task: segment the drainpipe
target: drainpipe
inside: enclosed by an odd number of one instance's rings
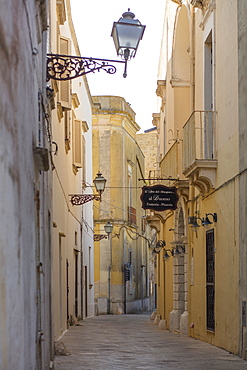
[[[192,113],[195,109],[195,9],[196,8],[192,7],[192,15],[191,30],[190,53],[191,73],[191,111]]]

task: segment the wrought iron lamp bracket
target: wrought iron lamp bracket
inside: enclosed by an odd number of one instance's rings
[[[108,239],[108,236],[103,234],[94,234],[94,241],[99,241],[103,239]]]
[[[180,254],[184,254],[185,252],[185,246],[181,244],[176,244],[175,248],[173,248],[173,256],[178,256]]]
[[[71,200],[72,205],[82,205],[88,202],[93,200],[100,201],[101,201],[101,199],[100,195],[88,194],[73,194],[75,195],[70,195],[71,197],[70,202]]]
[[[72,80],[73,79],[85,75],[89,73],[103,70],[109,74],[114,74],[116,71],[116,67],[112,63],[126,63],[126,61],[91,58],[75,56],[54,54],[47,54],[47,82],[51,79],[62,81]]]
[[[154,248],[153,249],[152,254],[159,254],[162,249],[166,246],[166,242],[163,240],[158,240]]]
[[[164,258],[163,256],[164,260],[168,260],[170,257],[174,256],[174,250],[172,249],[165,249]]]

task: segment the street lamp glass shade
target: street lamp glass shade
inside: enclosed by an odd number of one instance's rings
[[[108,235],[112,233],[113,227],[113,226],[110,222],[109,220],[104,226],[105,231]]]
[[[193,231],[196,232],[197,232],[197,231],[200,226],[197,222],[196,220],[193,222],[195,223],[190,226]]]
[[[164,260],[168,261],[171,256],[169,255],[167,250],[165,250],[165,253],[163,259],[164,257]]]
[[[179,250],[178,246],[176,246],[173,252],[174,255],[182,254],[181,253]]]
[[[135,56],[140,40],[142,39],[145,28],[140,22],[139,20],[133,18],[136,16],[131,12],[130,11],[123,13],[122,18],[120,18],[118,22],[114,22],[111,35],[113,38],[117,54],[122,56],[126,59],[130,59],[130,58]],[[128,51],[126,54],[126,49]]]
[[[205,228],[205,229],[209,229],[211,227],[212,223],[209,219],[207,215],[205,219],[203,219],[202,224],[202,226],[206,227]]]
[[[98,174],[97,174],[95,179],[93,181],[97,191],[100,194],[102,194],[105,188],[106,180],[99,171]]]

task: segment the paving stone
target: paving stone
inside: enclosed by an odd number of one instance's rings
[[[66,356],[57,356],[55,359],[55,370],[106,370],[141,369],[151,370],[156,369],[175,370],[228,370],[247,369],[247,362],[237,356],[230,354],[226,351],[199,340],[170,333],[166,330],[159,330],[147,314],[140,315],[107,315],[97,316],[81,321],[79,326],[71,327],[64,335],[61,340],[72,355]]]

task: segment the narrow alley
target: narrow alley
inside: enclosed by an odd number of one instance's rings
[[[55,356],[55,370],[79,370],[83,369],[92,370],[143,369],[163,369],[168,370],[172,369],[219,370],[247,369],[247,362],[242,359],[216,347],[202,341],[173,334],[165,330],[159,330],[150,319],[150,315],[145,314],[137,315],[106,315],[93,317],[80,322],[80,326],[71,327],[66,333],[61,340],[65,345],[67,352],[67,356]]]

